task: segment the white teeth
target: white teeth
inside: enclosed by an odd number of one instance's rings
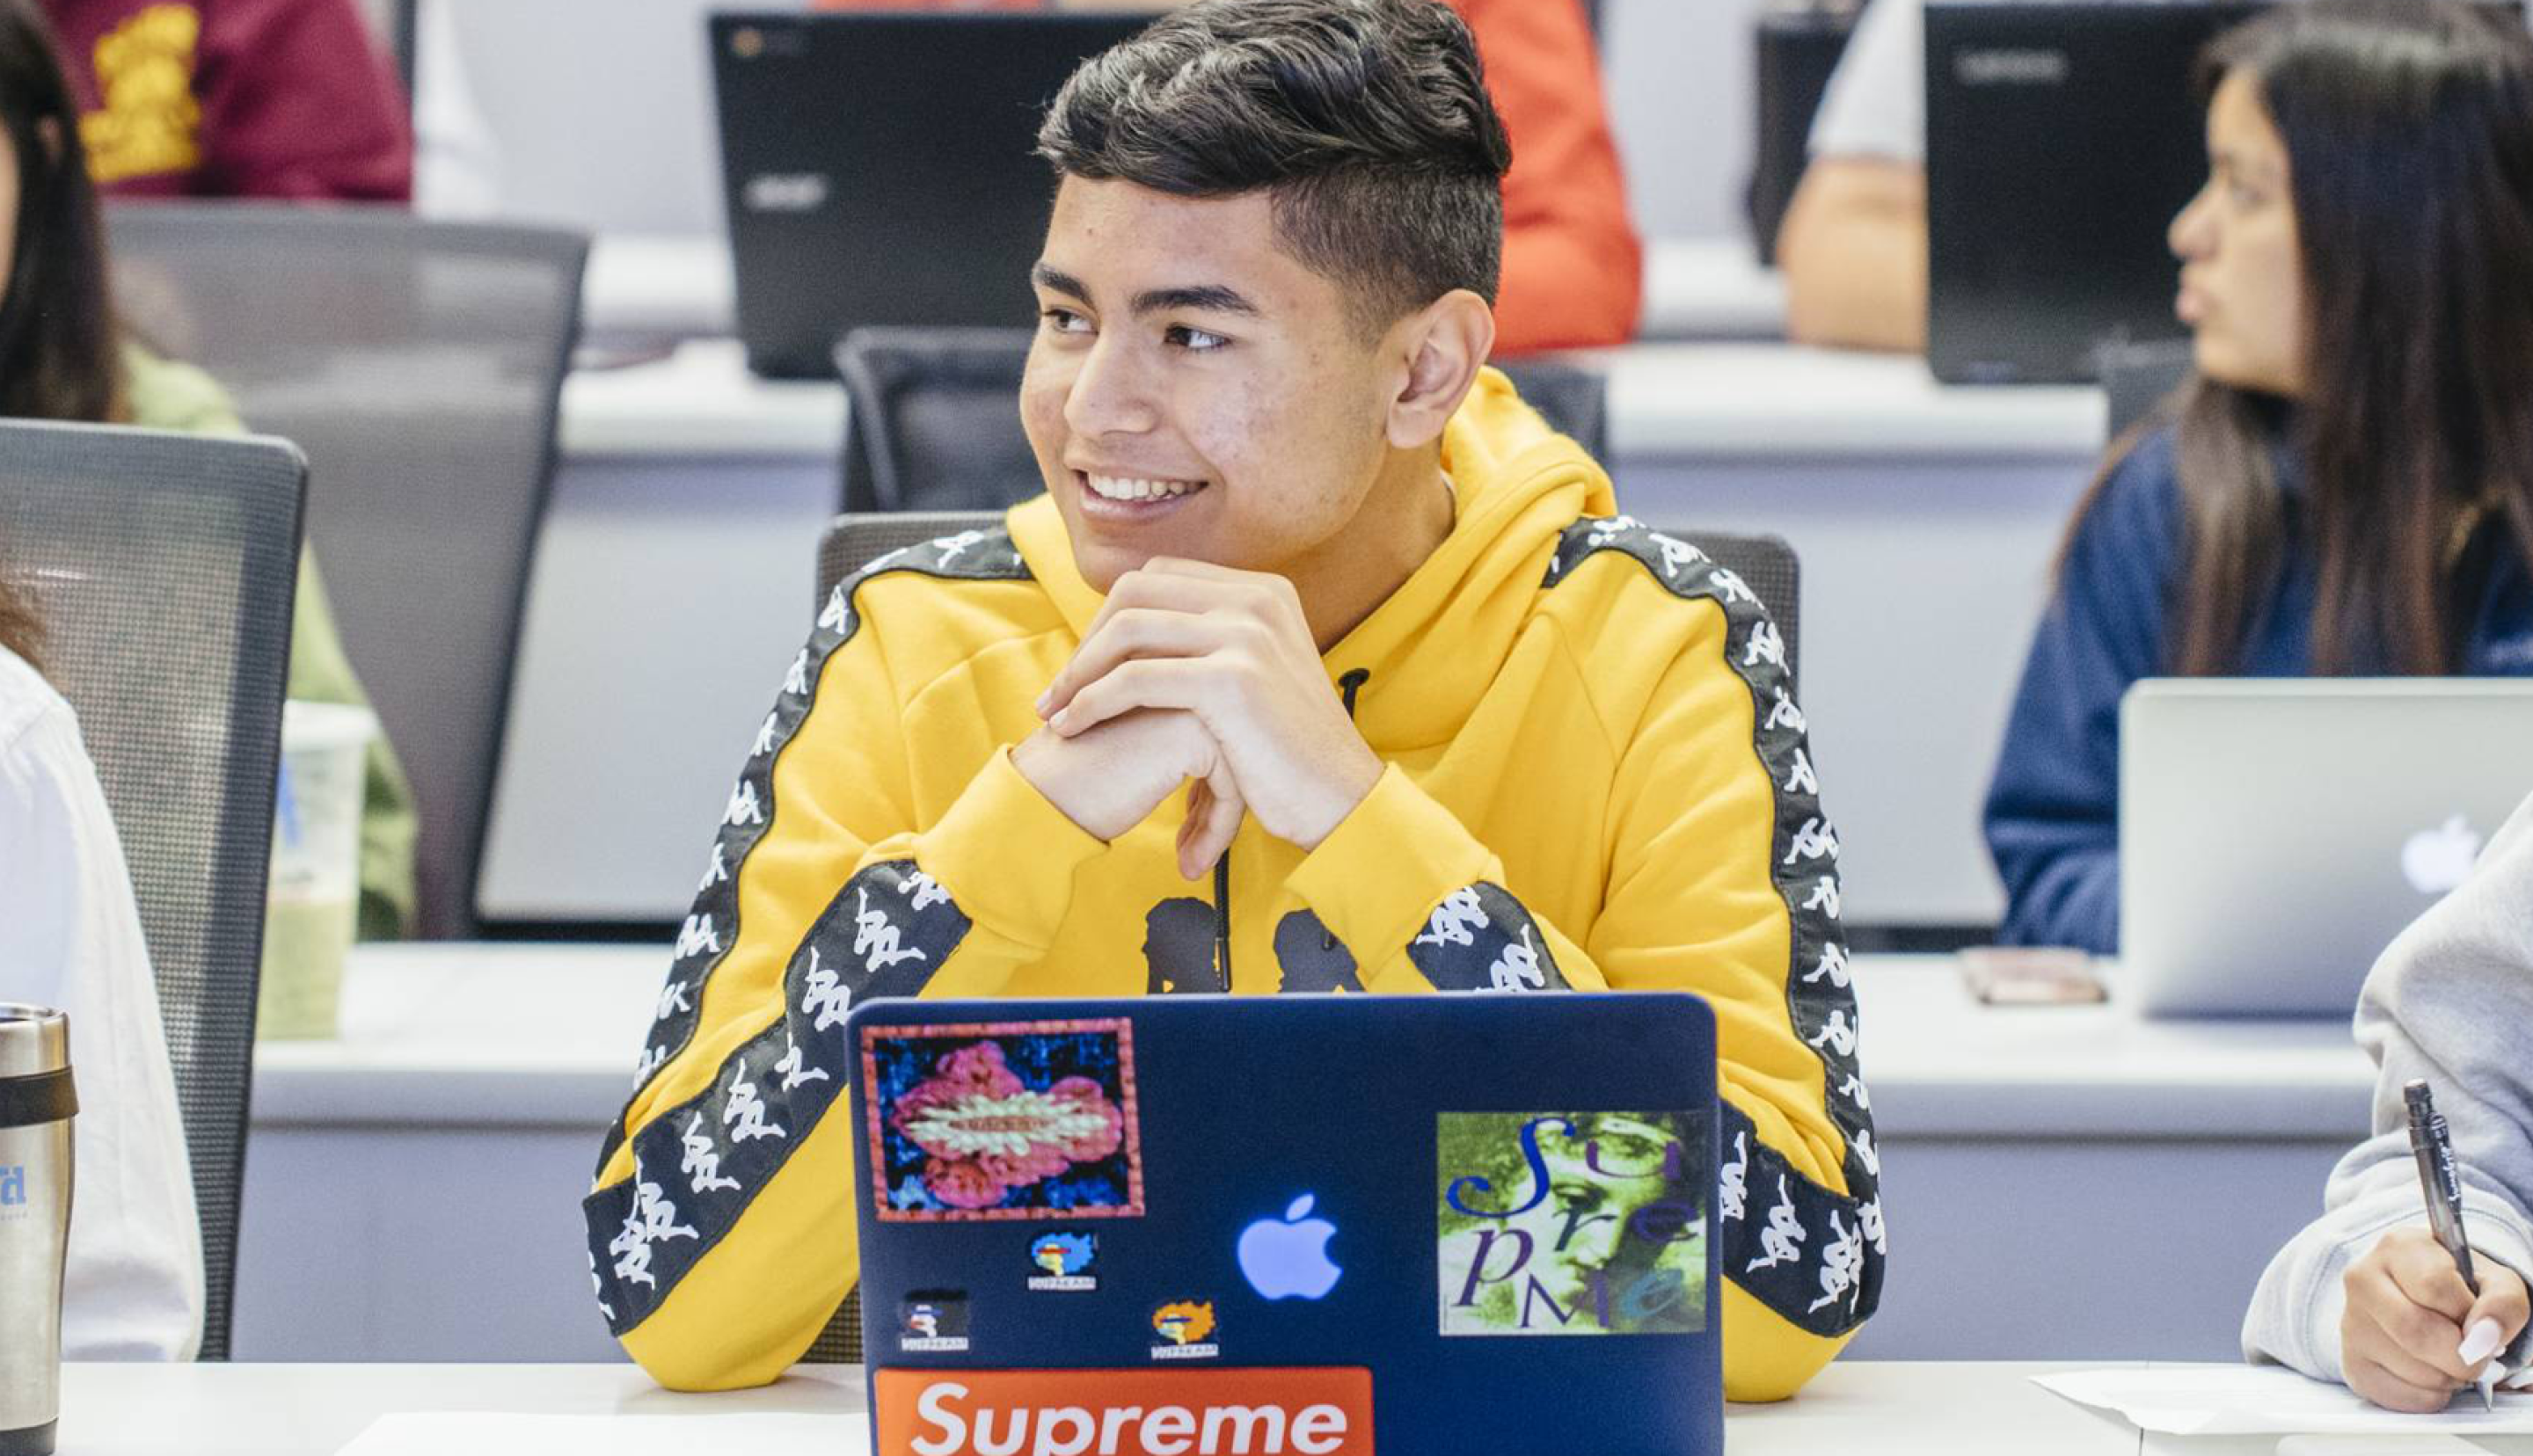
[[[1085,477],[1091,491],[1104,498],[1115,500],[1139,500],[1173,497],[1190,494],[1201,488],[1202,482],[1173,481],[1106,476],[1091,474]]]

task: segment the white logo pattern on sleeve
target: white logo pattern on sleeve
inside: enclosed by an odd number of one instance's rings
[[[1763,1253],[1748,1263],[1745,1273],[1780,1264],[1797,1262],[1801,1255],[1800,1247],[1807,1237],[1807,1232],[1802,1226],[1785,1176],[1778,1178],[1779,1200],[1770,1210],[1768,1225],[1759,1234]]]
[[[704,1128],[702,1112],[695,1112],[680,1136],[684,1154],[680,1170],[689,1177],[690,1191],[697,1194],[720,1190],[735,1190],[741,1187],[737,1180],[720,1176],[720,1150],[711,1133]]]
[[[1475,932],[1491,925],[1475,887],[1469,887],[1454,892],[1443,900],[1432,916],[1427,932],[1415,938],[1410,944],[1441,946],[1469,946],[1475,944]]]

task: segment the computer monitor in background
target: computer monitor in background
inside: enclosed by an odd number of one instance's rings
[[[2172,311],[2178,268],[2164,242],[2167,224],[2205,180],[2204,113],[2193,84],[2196,59],[2209,40],[2264,8],[2245,3],[1987,3],[1983,0],[1928,0],[1925,27],[1929,275],[1928,361],[1937,378],[1954,382],[2043,382],[2092,379],[2099,346],[2183,336]]]
[[[2094,379],[2097,350],[2186,336],[2172,313],[2178,266],[2165,244],[2168,224],[2206,178],[2204,112],[2194,85],[2197,57],[2212,38],[2268,7],[2239,0],[2063,0],[2056,3],[1928,0],[1925,16],[1927,216],[1930,252],[1928,360],[1937,378],[1953,382],[2039,382]],[[2521,0],[2490,0],[2490,7],[2521,22]]]
[[[829,378],[836,340],[859,325],[1027,325],[1034,313],[1027,274],[1043,242],[1053,185],[1050,169],[1032,151],[1042,110],[1081,61],[1134,34],[1149,16],[1082,14],[730,13],[709,18],[739,327],[751,370],[773,378]]]

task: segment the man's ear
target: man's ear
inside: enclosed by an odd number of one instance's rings
[[[1402,391],[1389,408],[1386,424],[1387,442],[1398,449],[1419,449],[1439,438],[1451,415],[1457,410],[1489,356],[1496,335],[1492,307],[1480,296],[1468,290],[1452,290],[1399,324],[1392,337],[1405,356],[1406,376]]]

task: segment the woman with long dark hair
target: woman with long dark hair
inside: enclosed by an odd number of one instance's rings
[[[0,0],[0,417],[131,425],[189,433],[239,434],[244,428],[218,385],[198,369],[158,357],[122,325],[112,304],[103,223],[81,142],[78,105],[57,59],[50,30],[35,0]],[[366,939],[404,934],[413,917],[415,814],[403,773],[383,737],[376,737],[368,757],[362,829],[360,928]],[[367,706],[366,695],[342,648],[313,558],[303,553],[293,618],[288,693],[292,699]]]
[[[2533,43],[2521,29],[2465,4],[2314,2],[2283,7],[2220,37],[2203,61],[2211,175],[2169,230],[2181,265],[2177,315],[2194,330],[2196,379],[2123,442],[2079,510],[2061,560],[2057,596],[2036,634],[1986,806],[1986,834],[2010,901],[2000,940],[2115,952],[2118,936],[2116,817],[2118,702],[2131,682],[2156,675],[2533,674]]]

